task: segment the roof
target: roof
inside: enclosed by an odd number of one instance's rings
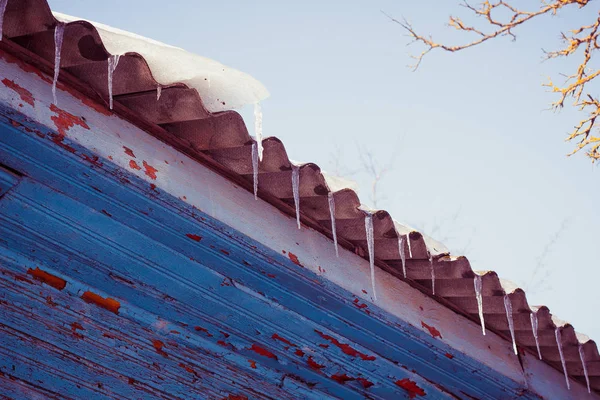
[[[586,386],[582,357],[587,367],[591,389],[600,392],[600,356],[596,343],[589,338],[576,332],[571,325],[554,317],[546,306],[533,307],[529,305],[524,291],[500,279],[495,272],[475,273],[466,257],[449,255],[445,247],[417,232],[396,222],[386,210],[373,211],[373,230],[375,265],[427,294],[458,313],[478,322],[480,312],[475,288],[480,276],[482,313],[486,328],[510,340],[512,323],[515,342],[519,348],[537,355],[539,350],[542,360],[562,372],[561,353],[569,376]],[[114,112],[247,189],[253,191],[252,138],[239,114],[231,110],[212,112],[205,106],[203,93],[181,82],[162,85],[161,96],[157,101],[157,81],[148,61],[139,53],[127,52],[121,56],[113,77]],[[87,21],[76,21],[66,24],[59,80],[101,103],[108,104],[108,60],[110,56],[96,28]],[[45,0],[9,1],[4,18],[2,48],[52,74],[54,59],[54,28],[57,22]],[[295,216],[294,197],[292,185],[292,164],[281,141],[274,136],[263,140],[264,154],[258,170],[258,196],[291,216]],[[331,187],[318,165],[309,163],[299,166],[298,197],[303,224],[333,238],[328,197]],[[337,238],[340,245],[368,259],[369,253],[364,211],[357,193],[351,189],[345,188],[333,192]],[[406,260],[406,277],[404,273],[399,239],[408,237],[409,243],[403,243]],[[512,322],[507,317],[507,304],[512,310]],[[537,320],[537,335],[532,329]]]

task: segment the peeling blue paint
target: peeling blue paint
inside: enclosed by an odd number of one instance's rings
[[[12,110],[0,108],[0,163],[24,176],[0,171],[0,219],[0,310],[0,372],[14,380],[0,379],[0,390],[59,394],[76,398],[119,397],[227,398],[231,395],[243,395],[249,398],[407,398],[416,395],[397,383],[410,381],[432,399],[470,396],[476,398],[513,398],[524,393],[521,386],[380,309],[370,304],[368,314],[354,304],[354,296],[196,209],[124,171],[106,159],[91,164],[81,157],[94,158],[86,149],[64,139],[71,152],[42,137],[53,132],[21,117]],[[26,273],[35,267],[68,282],[62,291]],[[119,304],[117,313],[98,299],[111,299]]]

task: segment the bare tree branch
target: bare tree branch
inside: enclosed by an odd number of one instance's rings
[[[563,84],[557,85],[550,80],[544,85],[560,97],[550,105],[555,111],[562,109],[568,98],[573,100],[572,106],[588,114],[575,126],[565,141],[576,141],[577,144],[569,156],[585,148],[587,149],[586,155],[594,162],[600,160],[600,136],[592,134],[598,123],[597,118],[600,114],[600,104],[598,97],[586,92],[587,85],[600,75],[600,69],[592,68],[592,62],[600,47],[598,40],[600,36],[600,11],[592,23],[561,33],[562,48],[552,51],[544,51],[546,60],[581,55],[582,57],[576,71],[571,74],[564,74],[565,80]],[[520,9],[508,1],[500,0],[494,2],[487,0],[475,7],[466,1],[461,4],[471,14],[484,20],[484,27],[480,28],[466,23],[458,16],[450,16],[448,25],[459,31],[476,37],[471,41],[458,45],[450,45],[434,41],[432,37],[419,34],[406,19],[398,20],[383,12],[390,20],[400,25],[414,42],[421,43],[426,48],[419,54],[411,57],[416,61],[411,67],[414,71],[419,67],[425,55],[437,48],[452,53],[476,46],[501,36],[508,36],[515,40],[516,36],[513,31],[520,26],[543,15],[555,15],[566,7],[572,6],[581,9],[587,6],[592,0],[542,0],[538,9],[530,11]]]

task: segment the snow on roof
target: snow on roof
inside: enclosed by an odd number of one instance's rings
[[[53,11],[55,18],[64,23],[84,20],[92,24],[98,32],[107,51],[113,55],[122,55],[133,52],[140,54],[144,57],[154,77],[160,84],[165,85],[176,83],[183,83],[203,94],[202,99],[206,108],[211,112],[216,112],[239,108],[248,104],[254,104],[269,97],[269,92],[259,81],[247,74],[224,65],[214,60],[191,53],[182,49],[99,23]]]

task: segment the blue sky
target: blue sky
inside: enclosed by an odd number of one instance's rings
[[[455,42],[462,38],[445,26],[449,13],[465,13],[454,1],[363,0],[282,2],[276,0],[201,2],[189,0],[154,1],[140,0],[91,2],[67,0],[49,0],[52,9],[131,31],[209,57],[255,76],[270,90],[272,96],[263,103],[264,135],[281,137],[292,160],[317,162],[324,170],[345,173],[360,184],[363,202],[368,203],[370,177],[361,171],[359,150],[371,152],[382,166],[393,160],[392,168],[380,183],[378,207],[390,211],[394,217],[442,240],[454,253],[467,255],[476,270],[493,270],[527,289],[530,305],[546,304],[556,316],[572,323],[577,330],[600,341],[600,323],[595,316],[600,302],[598,256],[600,173],[582,154],[567,158],[574,145],[563,140],[581,115],[568,107],[559,113],[546,110],[554,97],[540,84],[575,65],[573,61],[542,62],[542,50],[559,46],[559,32],[589,23],[595,12],[574,10],[555,17],[548,17],[516,31],[518,39],[515,43],[506,38],[457,54],[431,52],[416,73],[407,68],[410,53],[419,52],[419,46],[408,47],[403,31],[380,12],[409,19],[418,30]],[[530,278],[537,265],[541,265],[545,281]],[[241,110],[250,119],[252,110]]]

